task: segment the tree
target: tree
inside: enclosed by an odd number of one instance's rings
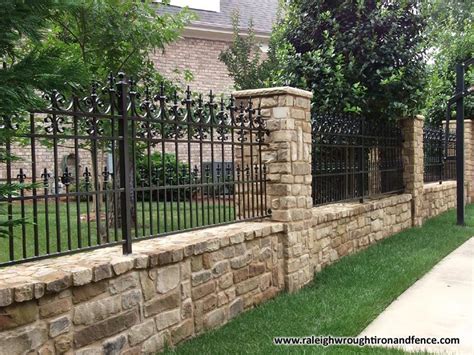
[[[61,10],[60,1],[52,0],[0,0],[0,30],[2,34],[0,38],[0,56],[3,60],[3,64],[0,70],[0,114],[2,115],[25,111],[33,106],[41,104],[36,90],[48,90],[54,87],[60,89],[65,88],[64,82],[66,78],[70,80],[76,80],[81,74],[81,69],[72,62],[65,60],[67,54],[63,49],[41,46],[48,31],[49,19],[53,13]]]
[[[73,77],[76,72],[70,66],[60,65],[62,52],[47,48],[38,48],[44,37],[47,27],[47,20],[59,2],[52,0],[37,0],[33,1],[9,0],[0,0],[0,9],[0,57],[4,60],[0,69],[0,118],[3,122],[2,125],[7,127],[13,114],[20,114],[33,105],[40,105],[36,90],[46,90],[55,86],[61,88],[65,77]],[[7,209],[0,205],[0,236],[8,236],[8,229],[25,221],[9,217]],[[10,130],[3,127],[0,131],[0,164],[16,159],[6,151],[5,145],[11,138],[9,134]],[[29,186],[21,184],[0,183],[0,199],[4,200],[9,196],[14,196],[20,188],[28,188]]]
[[[233,33],[233,42],[229,47],[220,53],[219,58],[227,67],[230,75],[234,81],[234,85],[237,90],[260,88],[265,86],[264,80],[269,76],[267,70],[268,68],[267,61],[263,60],[261,54],[261,50],[256,40],[252,21],[250,21],[246,36],[241,35],[239,24],[239,13],[235,12],[232,17]]]
[[[429,50],[427,78],[427,83],[425,91],[425,101],[424,114],[429,122],[436,125],[446,118],[447,101],[455,92],[455,65],[474,56],[474,23],[472,17],[474,6],[472,2],[457,0],[426,0],[423,9],[429,19],[427,29],[427,37]],[[474,99],[471,95],[464,99],[466,117],[474,117]],[[474,85],[474,71],[471,66],[466,73],[468,85]]]
[[[150,1],[94,0],[66,1],[65,11],[58,10],[51,18],[52,28],[46,45],[69,53],[85,71],[84,76],[79,84],[102,81],[111,73],[126,72],[129,78],[146,80],[149,86],[155,87],[160,83],[165,81],[155,68],[149,54],[156,50],[163,50],[166,45],[176,40],[184,27],[192,17],[191,13],[185,9],[176,14],[158,14],[157,5]],[[100,142],[92,141],[84,144],[80,148],[90,151],[92,164],[91,169],[92,176],[101,176],[106,160],[106,154],[111,153],[109,144],[104,141]],[[102,186],[98,181],[93,181],[95,188],[100,191]],[[112,129],[105,123],[103,129],[105,134]],[[92,205],[98,206],[99,212],[102,204],[101,199]],[[135,220],[135,211],[133,210],[131,219]],[[167,87],[173,87],[172,83],[167,82]],[[118,164],[114,168],[118,170]],[[115,171],[117,177],[119,171]]]
[[[322,112],[334,111],[357,112],[373,118],[392,119],[417,112],[420,106],[424,75],[423,42],[424,17],[418,10],[416,1],[361,0],[357,1],[341,0],[336,1],[320,0],[293,0],[286,10],[286,17],[279,25],[277,47],[274,54],[278,64],[271,74],[273,82],[283,82],[314,91],[314,110]]]
[[[51,18],[52,28],[48,39],[47,46],[67,51],[77,61],[77,65],[86,69],[86,83],[95,80],[104,80],[110,72],[115,73],[123,71],[129,76],[153,78],[158,75],[149,54],[156,50],[163,50],[166,45],[178,39],[182,29],[192,19],[192,15],[186,8],[176,14],[158,14],[157,5],[150,1],[96,0],[67,0],[64,6],[65,11],[57,10]]]
[[[152,1],[94,0],[0,0],[0,56],[3,60],[3,65],[0,69],[0,114],[24,111],[42,104],[38,92],[54,89],[70,91],[71,85],[79,88],[87,86],[94,80],[104,81],[110,72],[125,71],[128,75],[138,77],[147,75],[150,79],[161,80],[161,76],[155,70],[148,55],[154,50],[161,50],[169,43],[177,39],[182,28],[192,17],[189,11],[184,10],[177,14],[158,14],[157,7]]]
[[[154,68],[149,56],[150,52],[163,49],[165,45],[178,38],[181,30],[191,17],[190,13],[185,10],[176,15],[166,14],[158,14],[156,5],[152,1],[94,0],[0,0],[0,56],[5,60],[0,72],[0,117],[20,114],[33,107],[38,108],[43,102],[38,94],[42,91],[48,91],[54,88],[64,92],[76,90],[78,95],[84,95],[86,89],[92,81],[104,81],[110,72],[126,71],[129,76],[146,77],[153,83],[162,79]],[[3,184],[0,188],[1,197],[13,195],[20,186]],[[109,147],[103,146],[90,147],[92,154],[105,153]],[[0,130],[0,147],[5,145],[8,130]],[[0,163],[13,158],[6,155],[5,148],[0,148]],[[13,222],[0,222],[0,228],[7,226]],[[92,169],[101,169],[98,165]]]

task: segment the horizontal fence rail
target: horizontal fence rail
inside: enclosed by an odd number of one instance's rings
[[[271,213],[266,204],[266,167],[261,158],[267,132],[259,107],[254,108],[251,100],[236,105],[234,99],[216,98],[212,91],[205,97],[193,94],[189,89],[179,97],[176,91],[167,96],[163,85],[154,95],[147,86],[128,81],[120,73],[117,82],[111,77],[107,86],[103,88],[94,83],[91,93],[84,99],[73,95],[69,101],[56,91],[44,96],[50,104],[46,109],[33,111],[26,119],[19,117],[3,117],[3,126],[9,133],[4,149],[9,156],[21,149],[29,154],[29,158],[21,160],[7,159],[0,167],[5,173],[0,184],[18,184],[19,194],[1,197],[0,204],[6,206],[8,221],[23,219],[26,223],[9,227],[7,238],[0,238],[0,265],[4,265],[82,250],[122,244],[124,253],[131,253],[132,241],[217,225],[266,217]],[[47,150],[51,156],[51,162],[41,164],[38,154]]]
[[[390,193],[397,193],[403,191],[403,170],[402,147],[403,140],[400,128],[395,123],[381,122],[372,122],[360,117],[355,117],[343,114],[328,114],[326,115],[313,115],[312,122],[312,149],[313,201],[314,205],[318,205],[356,199],[362,200],[366,197]]]
[[[456,179],[456,135],[453,133],[446,134],[445,129],[441,127],[425,126],[423,130],[424,167],[424,182],[432,182],[450,180]]]

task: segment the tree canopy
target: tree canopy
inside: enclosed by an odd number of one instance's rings
[[[256,39],[252,20],[249,21],[249,26],[246,34],[241,36],[239,22],[240,17],[238,12],[235,12],[232,17],[233,31],[233,42],[229,47],[220,53],[219,58],[227,67],[229,74],[234,81],[234,85],[237,90],[244,89],[251,89],[264,87],[266,84],[265,80],[268,78],[271,67],[271,63],[269,60],[262,58],[262,53]]]
[[[292,85],[314,92],[313,110],[317,112],[344,111],[381,119],[391,119],[422,112],[428,120],[436,124],[445,118],[446,102],[455,92],[455,64],[473,57],[474,45],[473,2],[462,0],[406,0],[400,1],[378,0],[294,0],[281,3],[284,15],[274,26],[270,41],[270,49],[265,59],[259,55],[251,27],[246,37],[239,34],[238,26],[234,26],[234,40],[229,49],[221,54],[221,59],[227,66],[238,90],[265,86]],[[474,97],[465,98],[466,117],[474,117]],[[465,75],[470,86],[474,83],[474,71],[471,67]]]
[[[423,42],[426,22],[423,15],[417,10],[416,1],[390,1],[362,0],[358,1],[340,0],[335,1],[319,0],[295,0],[290,3],[281,35],[286,41],[283,48],[277,49],[283,62],[277,77],[293,85],[310,89],[314,92],[314,110],[327,112],[335,110],[360,113],[375,118],[396,118],[415,112],[420,108],[424,77]]]
[[[0,114],[7,114],[20,111],[36,103],[37,96],[35,90],[43,90],[54,86],[63,87],[65,78],[75,78],[81,68],[74,68],[73,63],[63,60],[64,52],[58,48],[43,46],[43,42],[48,31],[49,24],[48,20],[51,16],[53,11],[61,6],[59,1],[51,0],[22,1],[18,0],[0,0],[0,31],[2,35],[0,39],[0,56],[3,60],[3,64],[0,70]]]
[[[47,46],[65,50],[77,63],[87,71],[84,79],[95,80],[106,78],[110,72],[115,73],[122,71],[132,76],[157,75],[150,54],[156,50],[162,50],[165,46],[178,38],[184,26],[192,17],[190,12],[185,9],[177,14],[157,13],[157,6],[148,1],[99,0],[78,0],[67,3],[66,11],[56,11],[51,18],[51,31],[47,39]]]
[[[430,0],[425,2],[422,9],[430,18],[427,29],[427,41],[429,49],[427,59],[428,63],[427,72],[427,83],[425,91],[424,113],[428,121],[434,124],[438,124],[445,119],[447,101],[455,92],[455,67],[457,63],[463,62],[474,56],[474,21],[472,15],[474,11],[474,3],[462,0]],[[465,99],[465,117],[474,117],[474,98],[470,96]],[[466,78],[469,85],[474,85],[474,71],[472,67],[466,72]]]
[[[176,14],[158,14],[157,5],[150,1],[92,0],[0,0],[0,30],[2,34],[0,41],[0,55],[3,59],[4,63],[0,73],[0,113],[21,111],[38,104],[37,90],[47,90],[52,88],[67,89],[89,85],[92,80],[104,80],[110,72],[124,71],[133,76],[141,76],[146,74],[152,78],[160,77],[149,58],[150,52],[163,49],[165,45],[177,39],[182,28],[191,19],[191,15],[186,9]]]
[[[140,77],[145,75],[152,80],[161,78],[149,58],[151,51],[163,49],[165,45],[177,39],[181,30],[191,17],[190,13],[185,10],[173,15],[169,14],[158,14],[156,5],[150,0],[145,1],[101,0],[0,0],[0,56],[2,63],[0,67],[0,119],[11,117],[41,105],[40,92],[55,89],[63,91],[82,90],[93,81],[104,81],[109,72],[126,71],[130,76]],[[15,159],[6,151],[5,146],[11,130],[0,128],[0,163]],[[25,222],[17,219],[8,219],[6,210],[0,205],[0,236],[6,235],[6,228]],[[0,197],[4,199],[17,193],[20,184],[0,184]]]

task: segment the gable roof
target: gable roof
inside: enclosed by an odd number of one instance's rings
[[[207,11],[191,9],[189,10],[197,14],[198,18],[190,23],[194,27],[198,27],[210,29],[219,29],[228,31],[232,31],[232,14],[237,10],[240,15],[240,26],[241,30],[248,30],[249,22],[253,21],[254,28],[256,35],[270,35],[274,21],[276,20],[278,8],[278,0],[221,0],[220,7],[220,12]],[[181,7],[171,6],[163,6],[158,9],[159,12],[176,13],[180,11]]]

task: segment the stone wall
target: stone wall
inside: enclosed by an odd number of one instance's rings
[[[465,130],[464,135],[464,140],[465,156],[464,154],[465,162],[465,182],[467,190],[467,203],[471,203],[474,198],[474,126],[472,118],[465,120],[464,126]]]
[[[412,227],[411,204],[412,196],[408,194],[401,194],[374,200],[368,200],[363,203],[356,202],[333,204],[312,208],[312,230],[310,235],[311,265],[315,272],[347,255],[357,252],[376,242],[408,228]]]
[[[403,119],[400,123],[404,139],[402,152],[404,168],[403,176],[405,187],[405,192],[412,195],[411,210],[412,221],[414,226],[420,226],[422,223],[422,200],[424,180],[424,163],[423,140],[423,135],[424,117],[420,115]]]
[[[267,223],[244,223],[147,241],[134,244],[134,255],[122,257],[120,246],[10,267],[0,272],[0,354],[23,354],[32,350],[40,354],[68,353],[83,354],[150,354],[225,323],[240,313],[273,297],[284,288],[283,271],[283,224]]]
[[[457,185],[455,181],[445,181],[439,184],[439,182],[435,182],[424,185],[423,197],[422,202],[422,217],[423,221],[429,218],[433,217],[450,209],[456,207],[456,187]]]
[[[77,354],[129,354],[152,353],[224,324],[240,313],[273,297],[283,290],[294,291],[307,276],[312,281],[315,272],[343,257],[356,252],[380,240],[412,226],[410,194],[402,194],[359,203],[343,203],[312,208],[308,233],[297,233],[285,223],[272,221],[242,223],[145,241],[134,244],[134,255],[122,256],[120,246],[9,267],[0,273],[0,354],[21,354],[34,350],[41,354],[58,354],[72,351]]]
[[[246,100],[251,97],[254,101],[255,106],[259,104],[262,108],[262,115],[266,122],[269,134],[265,141],[268,145],[263,148],[263,159],[266,163],[267,169],[267,204],[272,210],[272,220],[285,223],[286,235],[283,241],[285,262],[284,267],[286,289],[291,292],[296,291],[312,280],[313,276],[310,261],[310,237],[312,216],[311,211],[313,205],[312,197],[311,152],[312,147],[311,124],[311,114],[310,110],[312,93],[298,89],[286,87],[277,87],[268,89],[246,90],[233,93],[238,100]]]

